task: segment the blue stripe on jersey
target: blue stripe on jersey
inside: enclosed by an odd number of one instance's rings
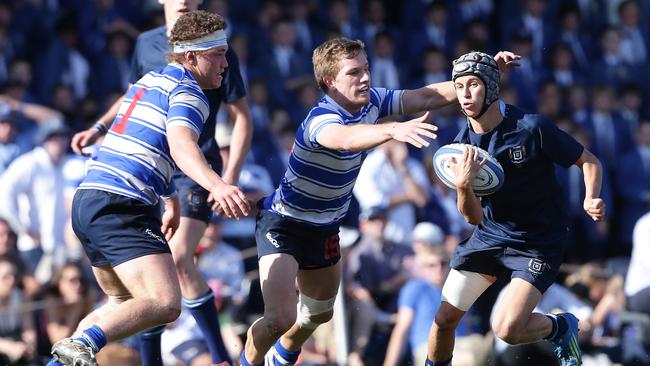
[[[167,126],[180,125],[191,129],[200,134],[209,112],[207,99],[189,71],[177,64],[170,64],[161,70],[151,72],[143,76],[127,93],[111,129],[97,155],[91,162],[88,175],[80,186],[80,189],[97,189],[107,191],[137,199],[148,204],[156,204],[161,195],[170,194],[169,188],[173,186],[172,179],[175,169],[175,165],[170,154],[167,138]]]
[[[369,103],[359,111],[352,114],[346,111],[328,96],[323,97],[312,109],[297,131],[294,146],[284,178],[272,197],[272,202],[266,201],[266,208],[296,220],[324,226],[338,223],[346,214],[352,194],[352,189],[367,153],[361,152],[338,151],[326,148],[318,143],[318,137],[323,128],[331,124],[351,125],[362,124],[376,124],[378,119],[399,112],[400,106],[401,91],[378,88],[371,88]]]
[[[355,181],[361,167],[361,163],[347,170],[336,170],[320,165],[297,158],[295,154],[291,154],[290,161],[288,168],[296,175],[300,175],[298,172],[302,173],[302,178],[324,188],[328,188],[337,189],[346,186]],[[318,176],[320,179],[311,179],[310,176]]]

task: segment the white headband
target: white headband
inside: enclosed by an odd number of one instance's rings
[[[186,51],[204,51],[213,48],[227,45],[227,36],[224,30],[220,29],[212,33],[196,39],[185,41],[183,43],[172,45],[172,53],[182,53]]]

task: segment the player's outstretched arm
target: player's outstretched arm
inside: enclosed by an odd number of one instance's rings
[[[477,149],[471,148],[466,148],[460,161],[458,161],[454,158],[451,158],[450,165],[453,170],[455,175],[455,179],[457,195],[457,207],[459,211],[464,217],[467,222],[474,225],[478,225],[483,219],[483,213],[481,204],[479,198],[475,195],[472,185],[481,168],[485,163],[487,158],[480,160],[480,155]]]
[[[84,152],[83,154],[82,149],[93,144],[102,136],[107,132],[118,113],[121,104],[124,98],[124,94],[122,97],[118,98],[104,115],[102,115],[94,125],[83,131],[76,133],[71,140],[71,147],[76,154],[84,156],[88,156]]]
[[[197,143],[198,139],[198,135],[190,128],[182,126],[170,126],[167,131],[167,138],[171,155],[178,167],[194,181],[210,192],[211,196],[229,218],[238,218],[243,216],[247,216],[250,210],[250,205],[245,196],[237,186],[226,184],[212,169],[207,163]]]
[[[578,160],[575,164],[581,168],[583,172],[585,188],[585,199],[583,205],[585,212],[595,221],[600,221],[604,219],[606,209],[604,201],[600,196],[602,184],[602,165],[596,156],[588,150],[584,148],[583,152]]]
[[[428,120],[429,114],[425,113],[424,115],[405,122],[391,122],[374,125],[359,124],[350,126],[339,124],[330,124],[324,127],[317,136],[318,143],[330,149],[345,151],[364,151],[375,147],[383,143],[392,139],[408,143],[418,148],[429,145],[429,142],[424,138],[433,139],[437,137],[434,133],[437,129],[437,126],[424,122]]]

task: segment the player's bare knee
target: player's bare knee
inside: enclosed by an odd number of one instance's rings
[[[264,317],[266,321],[266,326],[268,334],[272,335],[275,337],[279,337],[291,328],[295,323],[296,316],[295,311],[292,315],[291,312],[283,312],[281,313],[273,314],[269,314],[265,313]]]
[[[157,304],[153,306],[156,310],[162,323],[169,323],[174,321],[180,316],[181,310],[181,304],[180,297],[177,298],[173,297],[161,299],[152,299],[153,302]]]
[[[493,322],[492,327],[494,332],[496,336],[505,342],[509,344],[513,345],[521,343],[522,335],[522,328],[516,322],[506,321],[496,321],[498,322]]]

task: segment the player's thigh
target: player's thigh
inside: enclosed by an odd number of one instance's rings
[[[195,250],[206,229],[207,225],[204,221],[194,218],[181,216],[179,227],[169,242],[170,248],[175,258],[178,259],[178,256],[193,256]]]
[[[300,292],[309,297],[318,300],[327,300],[336,296],[339,286],[341,275],[341,263],[340,261],[333,265],[317,269],[300,269],[298,272],[298,283]]]
[[[180,302],[180,287],[171,255],[167,253],[154,254],[141,256],[120,264],[113,269],[127,290],[131,293],[134,298],[152,298],[167,302]]]
[[[120,302],[131,298],[131,293],[123,283],[110,265],[106,265],[104,266],[93,266],[92,269],[98,284],[102,290],[112,301]]]
[[[520,278],[512,278],[505,294],[497,305],[493,321],[493,325],[513,325],[516,327],[523,327],[533,311],[541,299],[542,293],[534,286],[530,283]]]
[[[298,264],[294,258],[290,254],[276,253],[262,256],[259,261],[259,265],[260,281],[265,308],[265,312],[277,314],[285,313],[295,313],[297,299],[295,283],[298,269]]]

